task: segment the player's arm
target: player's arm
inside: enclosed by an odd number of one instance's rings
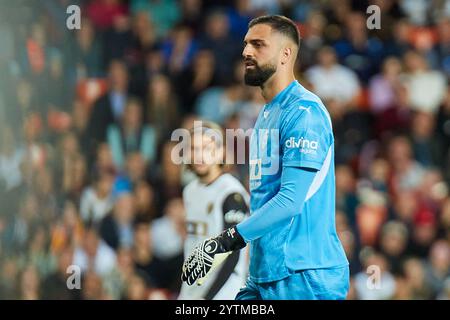
[[[218,236],[214,238],[208,239],[201,243],[187,259],[183,266],[182,280],[191,285],[198,279],[202,278],[208,273],[212,266],[216,255],[245,248],[247,242],[258,238],[271,230],[281,223],[301,212],[307,193],[317,170],[297,167],[283,167],[281,186],[279,192],[263,206],[254,212],[249,218],[235,226],[227,229]]]
[[[225,199],[222,206],[223,222],[224,229],[232,228],[238,223],[244,220],[244,218],[249,214],[249,209],[242,195],[236,192],[228,195]],[[233,251],[227,258],[220,269],[204,298],[210,301],[218,293],[234,271],[238,263],[240,255],[240,251]]]

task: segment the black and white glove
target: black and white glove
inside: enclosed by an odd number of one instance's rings
[[[218,236],[214,238],[205,239],[200,245],[199,244],[185,261],[182,270],[182,281],[185,281],[189,285],[194,284],[196,280],[200,279],[206,276],[213,266],[216,255],[242,249],[246,246],[246,243],[235,227],[233,227],[224,231]]]

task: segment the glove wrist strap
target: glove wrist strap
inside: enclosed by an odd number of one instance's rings
[[[225,252],[239,250],[245,247],[246,245],[245,241],[238,231],[236,227],[232,227],[222,232],[219,236],[219,241],[223,248]]]

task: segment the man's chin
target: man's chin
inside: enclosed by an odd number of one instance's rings
[[[256,77],[246,74],[245,74],[244,79],[244,83],[249,86],[260,86],[265,82],[261,80],[263,79],[257,78]]]

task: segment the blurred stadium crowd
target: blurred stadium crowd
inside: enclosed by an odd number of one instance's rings
[[[265,13],[286,15],[298,23],[302,36],[296,79],[320,96],[332,115],[336,142],[337,228],[350,262],[352,283],[348,299],[450,299],[450,86],[450,0],[313,1],[291,0],[99,0],[95,1],[44,0],[36,1],[18,0],[0,4],[0,268],[0,299],[175,299],[179,290],[184,231],[184,212],[181,193],[183,187],[193,176],[171,161],[171,132],[178,127],[189,127],[194,119],[210,119],[228,128],[251,128],[263,103],[259,89],[243,86],[242,41],[251,18]],[[77,264],[83,272],[80,290],[67,290],[67,266]],[[72,4],[81,6],[81,30],[68,30],[66,7]],[[368,30],[366,9],[372,3],[381,8],[381,29]],[[366,271],[373,264],[381,269],[381,283],[372,283]],[[247,172],[243,165],[229,168],[247,186]]]

